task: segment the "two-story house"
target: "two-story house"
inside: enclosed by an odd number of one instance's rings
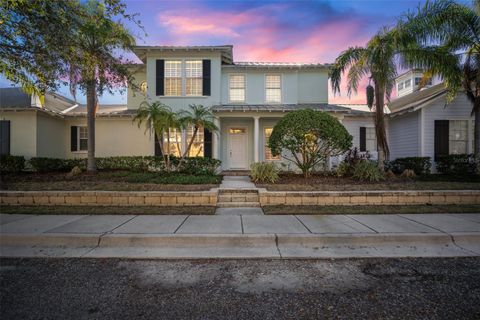
[[[127,105],[101,105],[97,113],[96,128],[96,153],[98,157],[111,156],[158,155],[160,151],[154,134],[144,127],[139,127],[132,120],[142,101],[159,101],[169,106],[175,111],[187,109],[190,104],[198,104],[211,108],[215,115],[219,132],[213,133],[203,130],[198,136],[190,155],[215,157],[222,160],[222,170],[235,170],[248,169],[251,163],[261,161],[281,161],[280,157],[274,157],[267,146],[268,139],[274,125],[287,112],[303,108],[311,108],[331,113],[341,121],[354,138],[354,146],[374,152],[376,148],[373,120],[368,109],[328,104],[328,64],[233,62],[233,46],[139,46],[133,50],[142,63],[131,66],[140,90],[128,90]],[[86,107],[56,95],[43,106],[26,103],[2,102],[2,95],[13,89],[2,89],[0,93],[1,121],[3,130],[2,141],[9,140],[8,150],[5,142],[2,152],[27,156],[76,157],[86,156],[87,133],[86,122]],[[170,151],[177,155],[184,150],[192,133],[191,129],[182,131],[170,130]],[[34,124],[30,133],[18,135],[27,118]],[[48,149],[41,141],[46,134],[49,138]],[[49,125],[43,125],[45,116],[49,118]],[[169,140],[164,136],[164,145]]]

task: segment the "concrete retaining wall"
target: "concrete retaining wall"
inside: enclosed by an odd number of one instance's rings
[[[10,205],[55,205],[78,206],[179,206],[215,206],[217,202],[217,193],[209,191],[203,192],[139,192],[99,191],[1,191],[0,196],[1,204]]]
[[[419,191],[368,191],[324,192],[295,192],[291,191],[283,192],[272,192],[264,190],[259,190],[259,197],[261,206],[276,205],[402,205],[425,204],[480,204],[480,191],[459,190]]]

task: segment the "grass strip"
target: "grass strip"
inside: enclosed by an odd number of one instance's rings
[[[480,205],[407,205],[379,205],[363,206],[359,205],[351,206],[295,206],[274,205],[270,206],[264,206],[263,210],[266,215],[307,215],[330,214],[412,214],[419,213],[423,214],[432,213],[480,213]]]
[[[1,205],[0,210],[1,214],[30,214],[45,215],[49,214],[54,215],[212,215],[216,212],[214,207],[208,207],[198,206],[192,207],[184,206],[180,207],[172,206],[168,207],[158,206],[127,206],[47,206],[9,206]]]

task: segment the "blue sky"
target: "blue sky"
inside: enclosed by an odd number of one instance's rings
[[[359,0],[321,1],[202,1],[180,0],[176,1],[132,0],[125,2],[130,13],[140,13],[140,18],[148,36],[137,41],[137,45],[211,45],[230,44],[234,45],[234,61],[286,61],[331,63],[339,53],[350,46],[363,45],[383,26],[391,26],[395,24],[396,18],[408,10],[414,10],[425,1],[411,0],[377,0],[363,1]],[[349,99],[344,93],[341,97],[330,95],[330,102],[341,103],[364,103],[363,91],[360,87],[360,94]],[[113,95],[106,95],[100,98],[100,102],[106,104],[127,103],[124,95],[117,93]],[[77,98],[81,104],[85,102],[84,96],[80,94]],[[0,77],[0,86],[9,85],[4,79]],[[69,96],[68,88],[62,88],[61,93]],[[135,34],[139,32],[132,28]]]

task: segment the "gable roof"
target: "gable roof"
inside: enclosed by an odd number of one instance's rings
[[[442,96],[446,95],[447,90],[442,82],[438,84],[421,90],[414,91],[414,92],[396,99],[389,103],[388,106],[391,112],[390,115],[394,116],[418,110],[418,109],[422,108],[435,99]]]

